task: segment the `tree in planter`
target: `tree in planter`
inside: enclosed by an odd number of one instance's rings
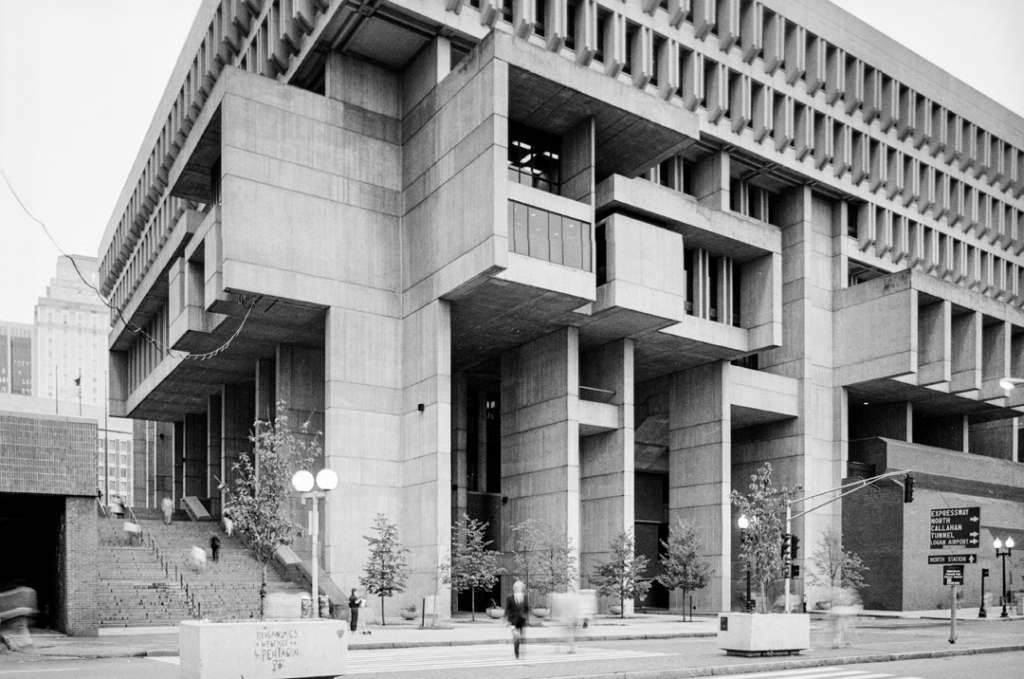
[[[644,599],[652,582],[644,576],[649,561],[646,556],[634,554],[634,540],[630,531],[624,531],[613,538],[610,547],[613,558],[596,566],[590,580],[596,585],[599,595],[618,597],[620,609],[620,617],[624,617],[624,604],[627,599]]]
[[[771,463],[763,463],[751,477],[747,495],[733,489],[731,496],[732,503],[742,515],[746,515],[750,523],[740,549],[740,555],[744,563],[749,567],[751,579],[760,586],[762,609],[767,606],[767,583],[784,576],[781,550],[786,502],[791,493],[786,487],[776,488],[771,484]]]
[[[711,565],[699,556],[700,546],[696,528],[679,518],[671,531],[668,541],[660,541],[666,551],[658,558],[665,571],[655,579],[669,590],[682,589],[684,605],[684,621],[687,595],[691,592],[705,588],[709,583],[712,570]]]
[[[826,531],[812,554],[812,568],[808,575],[809,580],[813,585],[828,587],[832,596],[840,589],[853,590],[859,592],[868,587],[865,577],[870,570],[856,553],[844,550],[840,536],[832,531]]]
[[[523,580],[528,592],[534,592],[537,596],[536,607],[546,607],[546,598],[549,593],[557,591],[567,591],[574,586],[578,572],[574,555],[574,549],[569,538],[558,533],[550,524],[534,519],[529,519],[511,526],[512,548],[516,570]]]
[[[455,592],[471,591],[471,619],[475,622],[475,593],[478,588],[488,590],[493,588],[503,570],[499,564],[500,552],[489,548],[493,541],[486,540],[485,535],[489,523],[479,521],[464,514],[462,521],[452,526],[452,548],[450,562],[442,566],[447,578]]]
[[[365,567],[366,575],[360,577],[360,583],[369,593],[379,597],[381,606],[381,624],[385,626],[384,609],[384,598],[403,592],[408,576],[407,557],[409,550],[401,545],[398,535],[397,525],[388,521],[385,515],[377,513],[372,528],[374,534],[362,537],[367,541],[370,552]]]
[[[249,438],[253,445],[253,454],[241,453],[231,468],[234,477],[230,482],[222,481],[219,486],[225,497],[223,510],[230,515],[234,528],[246,542],[261,565],[260,616],[263,617],[267,564],[279,547],[292,544],[297,531],[295,524],[288,518],[287,503],[293,492],[290,482],[293,472],[309,466],[315,460],[323,458],[323,439],[320,431],[310,436],[308,419],[297,431],[290,428],[285,401],[277,402],[276,417],[270,422],[257,420]]]

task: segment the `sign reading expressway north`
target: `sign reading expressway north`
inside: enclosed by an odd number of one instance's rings
[[[980,525],[980,507],[960,507],[956,508],[935,508],[930,511],[930,548],[939,549],[950,546],[973,548],[979,547]]]

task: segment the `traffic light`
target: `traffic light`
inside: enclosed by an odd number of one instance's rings
[[[904,503],[912,503],[914,491],[915,481],[912,475],[907,474],[904,479]]]
[[[791,579],[800,577],[801,568],[799,564],[792,564],[790,567],[790,577]]]
[[[791,537],[791,546],[790,550],[791,554],[791,559],[794,561],[798,560],[800,542],[800,538],[794,533]]]
[[[783,562],[784,568],[788,569],[792,563],[792,535],[788,533],[784,533],[782,536],[781,555]]]

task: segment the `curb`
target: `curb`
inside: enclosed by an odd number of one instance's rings
[[[468,640],[410,641],[350,643],[349,650],[371,650],[434,647],[470,646],[500,644],[509,642],[508,637]],[[679,633],[672,632],[668,633],[643,633],[600,636],[576,636],[576,643],[589,642],[678,639],[691,638],[712,638],[717,636],[717,632],[703,632]],[[529,644],[560,644],[565,642],[563,637],[555,636],[551,637],[528,637]]]
[[[866,654],[862,655],[782,660],[774,662],[759,662],[744,664],[683,668],[674,670],[626,671],[601,674],[575,675],[562,677],[562,679],[680,679],[694,677],[719,676],[832,666],[925,659],[1022,651],[1024,644],[927,651],[916,651]]]

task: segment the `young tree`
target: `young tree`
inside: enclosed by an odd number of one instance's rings
[[[225,495],[224,512],[229,514],[236,530],[243,537],[261,565],[260,612],[262,618],[265,592],[267,564],[279,547],[291,544],[298,529],[287,514],[288,501],[295,494],[290,484],[292,474],[297,470],[308,467],[314,460],[323,458],[323,441],[321,432],[310,434],[308,420],[296,431],[290,428],[286,405],[283,401],[278,403],[275,420],[268,422],[257,420],[249,438],[253,445],[253,454],[242,453],[231,468],[233,480],[220,482],[220,489]]]
[[[384,514],[377,514],[372,527],[375,534],[363,537],[368,543],[370,553],[365,567],[366,575],[360,577],[360,584],[370,593],[380,597],[381,611],[381,624],[385,626],[384,609],[384,598],[404,591],[408,575],[407,558],[409,550],[401,545],[398,535],[397,525],[389,522]]]
[[[830,530],[823,535],[812,555],[812,569],[809,574],[809,581],[815,585],[829,587],[833,592],[840,587],[859,591],[868,587],[865,577],[870,570],[856,553],[843,550],[841,538],[838,534]]]
[[[732,503],[742,515],[746,515],[750,523],[740,549],[741,558],[749,568],[751,577],[760,586],[762,606],[766,606],[768,582],[783,577],[783,562],[781,551],[786,502],[791,493],[786,487],[776,488],[771,484],[771,463],[763,463],[751,477],[747,495],[742,494],[735,490],[731,494]]]
[[[634,554],[634,539],[629,531],[624,531],[613,538],[610,547],[612,558],[606,562],[598,564],[591,576],[591,580],[597,587],[598,593],[604,596],[613,596],[618,598],[620,607],[620,617],[624,617],[624,604],[626,599],[644,599],[650,587],[650,580],[644,577],[648,563],[647,557]]]
[[[710,564],[699,556],[700,546],[696,528],[679,518],[671,530],[668,541],[660,541],[666,551],[658,558],[665,571],[655,579],[669,590],[681,589],[683,594],[684,610],[687,595],[691,592],[702,589],[708,585],[712,569]]]
[[[475,589],[489,589],[493,588],[502,569],[499,564],[500,552],[489,548],[493,541],[486,540],[485,535],[488,523],[479,521],[464,514],[462,521],[452,526],[452,548],[450,562],[442,566],[452,587],[456,592],[471,591],[471,619],[475,621]]]
[[[537,519],[528,519],[510,526],[512,538],[511,547],[516,571],[527,587],[527,591],[535,593],[538,599],[537,605],[543,607],[547,594],[554,591],[567,591],[575,582],[577,571],[576,563],[573,554],[574,549],[568,537],[557,533],[551,525]]]

